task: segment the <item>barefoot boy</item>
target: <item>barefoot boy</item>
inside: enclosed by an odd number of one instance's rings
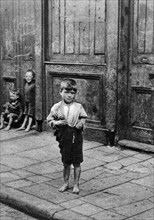
[[[63,173],[64,182],[63,186],[58,191],[63,192],[69,188],[69,183],[70,167],[72,163],[74,167],[74,180],[73,193],[79,194],[79,180],[81,172],[81,167],[80,165],[83,161],[83,152],[82,148],[83,142],[82,133],[87,115],[84,109],[80,103],[75,102],[76,92],[77,94],[77,88],[76,81],[72,79],[65,79],[61,82],[60,89],[60,93],[62,100],[54,105],[51,109],[50,113],[47,118],[48,124],[56,130],[55,135],[56,135],[56,139],[59,143],[60,151],[64,168]]]
[[[35,113],[35,83],[34,78],[35,72],[34,74],[33,70],[30,69],[26,71],[25,77],[26,83],[24,88],[25,92],[25,106],[24,113],[25,117],[23,123],[20,128],[16,129],[19,131],[20,130],[26,130],[24,131],[29,132],[31,128],[34,119]],[[26,126],[27,124],[27,128]]]

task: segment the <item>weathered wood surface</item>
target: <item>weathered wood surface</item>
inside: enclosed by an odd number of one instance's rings
[[[106,48],[105,50],[106,40],[106,15],[106,0],[83,0],[85,1],[80,0],[76,1],[68,0],[53,0],[49,2],[48,6],[49,20],[48,18],[49,25],[48,29],[49,37],[49,49],[48,60],[57,60],[65,62],[78,62],[96,64],[105,64],[105,56]]]
[[[116,129],[116,109],[117,69],[117,54],[118,32],[118,0],[113,0],[109,1],[103,0],[82,1],[62,0],[54,0],[49,2],[48,7],[48,12],[49,14],[47,19],[49,27],[47,28],[48,40],[47,47],[50,49],[46,51],[45,69],[46,73],[47,114],[52,104],[60,99],[58,85],[63,77],[71,77],[77,80],[79,87],[79,91],[76,99],[83,104],[88,114],[88,121],[98,126],[109,129]]]
[[[19,0],[0,0],[0,12],[1,20],[0,18],[1,40],[1,68],[2,90],[3,94],[2,103],[6,101],[8,97],[6,95],[9,87],[15,87],[20,90],[20,91],[23,96],[24,78],[25,72],[29,69],[33,69],[36,73],[36,118],[40,120],[42,117],[42,84],[41,86],[42,80],[42,68],[41,40],[42,39],[41,32],[41,0]],[[14,82],[11,81],[14,76]]]
[[[119,96],[118,98],[119,108],[118,116],[120,120],[119,123],[119,130],[120,138],[126,137],[129,139],[140,141],[147,143],[154,144],[153,122],[154,124],[153,95],[154,81],[152,76],[154,72],[154,28],[154,2],[151,0],[139,0],[141,1],[133,0],[130,1],[126,0],[121,2],[122,13],[121,16],[121,30],[120,53],[120,57],[118,79],[118,92]],[[126,98],[124,101],[124,96]]]

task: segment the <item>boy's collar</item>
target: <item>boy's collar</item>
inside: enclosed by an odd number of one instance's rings
[[[76,101],[74,101],[68,104],[66,102],[65,103],[63,99],[62,101],[61,101],[63,105],[70,106]]]

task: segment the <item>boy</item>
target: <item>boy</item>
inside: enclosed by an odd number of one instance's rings
[[[25,117],[23,123],[21,127],[17,129],[18,131],[21,130],[26,130],[24,131],[29,132],[31,128],[35,113],[35,89],[34,74],[33,70],[30,69],[26,71],[25,77],[26,83],[24,88],[25,92],[25,106],[24,113]],[[27,129],[26,127],[27,121],[28,122]]]
[[[63,171],[64,184],[58,191],[62,192],[66,191],[69,187],[69,183],[70,167],[72,163],[74,167],[74,180],[73,193],[78,194],[80,190],[79,189],[79,180],[81,172],[81,166],[79,164],[83,162],[83,153],[82,148],[83,142],[82,133],[87,115],[84,109],[80,103],[75,102],[75,99],[77,91],[77,85],[75,80],[71,79],[65,79],[61,82],[60,89],[60,93],[62,100],[54,105],[51,109],[50,113],[47,118],[47,121],[50,127],[56,129],[55,136],[56,134],[56,139],[59,143],[60,151],[64,168]]]
[[[20,121],[22,117],[23,112],[21,104],[19,101],[19,91],[9,90],[10,100],[9,102],[5,103],[4,108],[4,112],[2,112],[1,117],[1,122],[0,129],[3,129],[4,127],[4,123],[5,121],[9,123],[8,124],[6,128],[5,129],[5,130],[9,130],[10,129],[13,122],[17,123],[20,122]]]

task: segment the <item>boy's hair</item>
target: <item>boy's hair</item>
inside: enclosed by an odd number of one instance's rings
[[[68,91],[72,91],[77,92],[77,84],[75,80],[70,78],[66,78],[64,79],[63,79],[60,85],[60,91],[61,93],[63,89],[66,89]]]

